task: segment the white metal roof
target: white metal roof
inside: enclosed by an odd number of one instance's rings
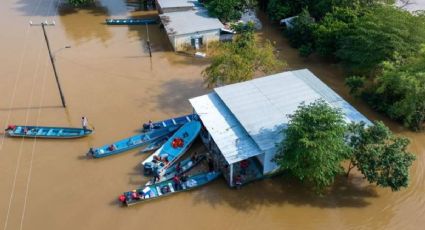
[[[261,154],[261,151],[249,135],[221,100],[215,92],[195,98],[189,100],[196,112],[200,117],[204,125],[219,148],[227,161],[230,164],[243,160],[256,155]]]
[[[177,12],[173,12],[161,14],[160,16],[162,23],[163,23],[168,35],[196,34],[198,32],[214,30],[218,30],[225,27],[217,18],[209,17],[206,9],[199,7],[192,10]]]
[[[332,106],[341,109],[345,115],[347,121],[362,121],[370,123],[365,117],[316,77],[307,69],[285,72],[240,83],[225,86],[214,89],[217,94],[227,107],[253,139],[262,151],[266,151],[275,148],[275,143],[282,141],[282,135],[279,131],[288,124],[289,119],[287,115],[292,114],[302,102],[308,104],[320,98],[324,100]]]
[[[157,0],[157,1],[159,5],[162,9],[168,8],[185,7],[193,7],[195,1],[193,0]]]

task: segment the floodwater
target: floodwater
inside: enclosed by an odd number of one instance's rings
[[[142,122],[149,119],[157,120],[192,112],[187,99],[208,92],[202,85],[201,71],[207,66],[205,61],[177,55],[172,52],[166,36],[157,26],[107,26],[103,24],[104,18],[146,14],[151,12],[133,12],[135,5],[121,0],[103,0],[100,7],[87,10],[74,11],[62,6],[59,0],[1,0],[0,8],[0,125],[15,124],[28,124],[70,126],[80,126],[80,116],[85,115],[96,130],[96,134],[83,139],[64,141],[0,138],[0,228],[4,230],[25,229],[45,230],[68,229],[101,229],[106,230],[133,229],[420,229],[425,223],[425,188],[424,167],[425,133],[413,133],[373,112],[361,102],[350,97],[343,85],[342,72],[338,67],[315,57],[308,59],[299,58],[297,52],[289,47],[276,28],[266,24],[259,35],[275,41],[281,55],[288,63],[290,69],[308,68],[371,119],[383,119],[396,133],[408,136],[411,140],[410,150],[418,157],[411,171],[412,178],[409,188],[396,193],[370,185],[355,173],[348,179],[340,178],[328,196],[320,197],[311,194],[296,182],[274,178],[252,183],[239,190],[229,189],[222,178],[207,187],[128,208],[120,207],[116,201],[119,194],[147,182],[141,175],[138,165],[146,156],[134,151],[117,156],[96,160],[88,160],[83,156],[90,146],[98,146],[136,133]],[[34,23],[54,20],[57,24],[47,29],[67,104],[67,110],[62,107],[40,27],[27,24],[30,20]],[[146,48],[147,30],[154,51],[151,59]],[[61,49],[69,44],[71,49]]]

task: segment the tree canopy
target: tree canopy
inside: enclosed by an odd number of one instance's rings
[[[232,27],[237,33],[237,34],[233,42],[222,43],[218,43],[211,49],[215,51],[212,54],[212,62],[210,66],[206,68],[203,72],[204,79],[208,87],[211,87],[228,84],[252,79],[256,72],[271,73],[283,69],[285,63],[277,58],[277,56],[274,52],[274,47],[270,41],[260,42],[255,38],[253,22],[247,24],[238,24]]]
[[[233,21],[240,19],[240,18],[242,14],[245,9],[254,7],[256,2],[251,0],[206,0],[205,5],[208,10],[209,14],[212,16],[217,17],[221,20],[226,22]]]
[[[92,3],[96,0],[68,0],[69,3],[74,6],[81,6],[86,5],[90,3]]]
[[[335,176],[344,172],[340,162],[348,158],[347,152],[347,147],[344,141],[344,137],[346,132],[346,126],[344,121],[342,112],[331,107],[325,101],[319,100],[307,105],[303,104],[298,107],[294,114],[290,116],[290,121],[286,129],[283,130],[283,141],[278,146],[275,158],[276,163],[283,169],[288,170],[298,179],[311,185],[316,192],[321,193],[334,182]]]
[[[366,128],[364,123],[356,124],[351,124],[349,128],[350,132],[350,136],[349,145],[352,149],[352,153],[351,160],[347,175],[355,165],[370,183],[376,183],[378,186],[391,188],[391,190],[396,191],[408,186],[409,176],[409,169],[415,159],[414,155],[406,150],[409,143],[408,138],[399,137],[395,137],[387,127],[381,122],[376,122],[372,125]]]

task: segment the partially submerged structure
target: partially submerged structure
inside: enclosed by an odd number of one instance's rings
[[[197,48],[203,45],[206,45],[210,42],[220,40],[220,32],[224,25],[216,18],[210,17],[206,9],[202,8],[197,8],[193,10],[182,11],[160,14],[160,18],[169,39],[175,51],[179,51],[184,50],[187,46]]]
[[[321,81],[308,70],[301,70],[284,72],[244,82],[215,88],[213,93],[189,99],[195,113],[199,115],[204,128],[201,132],[202,140],[214,157],[215,165],[222,170],[223,174],[230,186],[235,186],[235,178],[242,179],[242,183],[251,181],[260,178],[275,171],[279,167],[272,161],[276,151],[276,144],[282,141],[283,137],[282,131],[287,125],[289,121],[288,115],[293,114],[301,103],[310,103],[321,98],[335,108],[341,109],[347,122],[358,122],[362,121],[369,123],[368,119]]]
[[[165,13],[182,11],[193,10],[194,6],[197,1],[193,0],[156,0],[156,5],[159,12],[161,14]]]

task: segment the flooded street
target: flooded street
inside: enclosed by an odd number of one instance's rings
[[[187,99],[209,92],[204,88],[201,73],[208,63],[202,60],[177,55],[172,50],[167,37],[158,25],[142,26],[108,26],[103,23],[105,18],[149,15],[155,12],[132,12],[136,4],[129,4],[122,0],[102,0],[99,7],[76,11],[63,6],[64,0],[2,0],[0,8],[0,125],[2,129],[9,124],[33,124],[53,126],[80,126],[81,116],[86,116],[97,131],[93,136],[75,140],[40,140],[0,137],[0,230],[27,229],[35,230],[78,229],[126,230],[139,229],[380,229],[421,229],[425,222],[425,133],[413,133],[373,112],[361,101],[351,98],[343,84],[341,69],[318,58],[301,59],[296,50],[290,48],[276,27],[265,24],[259,35],[275,42],[281,57],[287,61],[290,69],[308,68],[370,119],[382,119],[394,132],[411,138],[410,149],[417,157],[411,172],[412,177],[409,188],[396,193],[370,185],[355,173],[348,179],[340,178],[328,196],[318,197],[309,193],[297,183],[274,178],[252,183],[239,190],[229,189],[222,178],[206,187],[128,208],[120,207],[117,201],[118,194],[144,184],[148,180],[140,174],[139,163],[147,157],[136,150],[113,157],[91,160],[84,158],[90,146],[99,146],[135,134],[144,121],[164,119],[193,112]],[[66,110],[62,106],[40,26],[29,26],[29,22],[38,23],[46,20],[55,21],[57,25],[46,27],[67,104]],[[153,52],[150,59],[146,46],[148,29]],[[70,49],[61,49],[69,45]]]

